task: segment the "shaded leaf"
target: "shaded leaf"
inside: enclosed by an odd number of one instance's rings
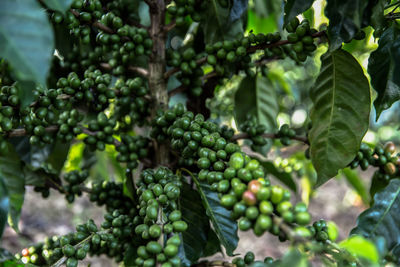
[[[311,160],[318,174],[317,186],[321,185],[337,174],[338,170],[346,167],[354,158],[359,149],[362,138],[366,132],[369,124],[370,101],[370,90],[368,81],[363,72],[362,68],[354,57],[344,50],[330,51],[321,57],[322,63],[320,73],[310,93],[313,104],[310,116],[312,123],[312,127],[309,133],[310,149]]]
[[[378,95],[374,102],[376,112],[377,121],[382,111],[391,107],[393,103],[400,99],[400,78],[398,74],[400,70],[400,31],[395,27],[391,27],[384,32],[378,42],[379,45],[377,49],[371,53],[368,63],[368,72],[371,77],[371,83],[374,89],[377,91]]]
[[[60,13],[65,13],[70,7],[72,3],[72,0],[43,0],[43,2],[48,8],[52,10],[62,12]]]
[[[298,15],[304,12],[311,7],[314,1],[315,0],[287,0],[284,9],[285,14],[284,17],[284,25],[286,25],[294,18]]]
[[[69,152],[70,144],[60,143],[62,142],[58,141],[54,144],[53,143],[52,151],[49,155],[47,160],[45,161],[48,163],[58,172],[60,172],[63,167]]]
[[[267,161],[260,161],[260,163],[264,168],[268,174],[271,174],[280,181],[284,184],[289,188],[295,192],[297,191],[297,188],[296,183],[295,183],[291,174],[280,170],[275,166],[273,162]]]
[[[218,41],[225,40],[231,40],[243,35],[244,30],[243,23],[241,19],[239,19],[232,21],[230,16],[232,7],[228,5],[225,7],[221,6],[219,0],[210,0],[207,6],[207,10],[203,12],[204,16],[201,22],[201,27],[203,28],[205,41],[207,43],[214,43]]]
[[[222,252],[221,248],[221,244],[215,232],[211,229],[210,228],[207,237],[207,243],[203,251],[202,257],[206,257],[211,256],[219,252]]]
[[[0,177],[4,182],[6,186],[10,200],[10,209],[8,221],[11,227],[17,231],[18,231],[18,223],[22,207],[24,200],[25,186],[25,182],[21,163],[22,163],[18,155],[15,151],[13,147],[9,143],[8,148],[8,153],[0,155]]]
[[[362,24],[363,18],[363,14],[368,4],[368,1],[360,0],[355,0],[351,1],[345,0],[329,0],[325,9],[325,13],[329,20],[328,34],[330,38],[330,49],[335,50],[339,48],[343,42],[347,42],[351,40],[360,29]]]
[[[219,239],[221,243],[225,248],[226,252],[229,256],[233,256],[233,252],[236,248],[238,243],[238,237],[237,233],[238,229],[236,221],[231,219],[231,212],[220,205],[220,201],[217,193],[212,191],[209,185],[205,183],[201,183],[198,190],[203,201],[207,216],[209,217],[213,226],[215,232]]]
[[[349,168],[346,168],[342,170],[342,174],[343,174],[347,181],[354,189],[357,193],[362,199],[363,203],[367,205],[369,204],[369,195],[361,179],[357,173]]]
[[[375,29],[374,36],[379,38],[383,30],[387,25],[384,14],[384,10],[387,3],[390,3],[390,0],[377,0],[375,4],[372,8],[370,18],[370,22],[371,26]]]
[[[234,114],[237,125],[241,125],[248,120],[248,116],[256,116],[259,124],[263,124],[267,127],[267,131],[272,132],[277,128],[277,124],[276,120],[279,110],[277,98],[275,90],[270,81],[269,78],[260,76],[254,77],[246,76],[240,83],[239,88],[235,95],[235,107]]]
[[[182,263],[186,266],[190,266],[198,260],[202,255],[207,243],[207,235],[210,229],[208,217],[204,216],[206,212],[202,204],[201,198],[198,192],[192,189],[187,183],[183,183],[183,186],[180,201],[180,209],[182,213],[182,218],[188,225],[187,230],[181,234],[182,244],[179,251],[179,255],[182,260]]]
[[[45,12],[41,7],[38,1],[34,0],[2,0],[0,3],[0,57],[4,58],[10,63],[13,68],[13,72],[16,76],[18,80],[29,81],[35,81],[45,86],[47,76],[50,68],[50,64],[54,47],[54,41],[52,29]]]
[[[239,19],[247,12],[248,4],[248,0],[234,0],[233,3],[233,5],[230,12],[230,21],[232,21],[232,22]]]
[[[375,194],[385,188],[389,183],[390,182],[381,178],[378,172],[375,172],[372,178],[370,189],[369,193],[371,198],[371,206],[373,203],[373,199]]]
[[[0,239],[1,239],[4,229],[6,225],[8,212],[9,212],[9,207],[10,203],[9,202],[9,198],[6,186],[3,179],[0,179]],[[0,254],[1,256],[1,251]]]
[[[398,222],[400,221],[400,179],[392,179],[387,187],[383,190],[375,194],[374,199],[374,203],[371,207],[360,214],[357,220],[357,227],[352,230],[350,234],[356,234],[364,236],[365,238],[372,239],[381,236],[385,238],[389,250],[393,249],[395,246],[399,244],[400,236],[400,226]]]

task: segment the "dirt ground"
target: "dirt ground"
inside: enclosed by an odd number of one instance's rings
[[[43,200],[40,195],[28,189],[23,208],[19,227],[22,232],[18,235],[11,228],[7,227],[5,231],[1,246],[15,253],[32,243],[42,241],[46,236],[57,235],[62,235],[74,230],[74,225],[85,221],[92,217],[98,225],[102,222],[103,209],[96,206],[91,203],[84,197],[77,199],[74,204],[67,204],[63,196],[52,191],[50,198],[47,200]],[[318,192],[311,201],[309,209],[314,221],[321,218],[334,221],[340,230],[339,235],[339,240],[346,238],[350,231],[355,225],[358,214],[365,208],[357,196],[354,192],[343,179],[334,179],[321,187]],[[241,232],[239,246],[235,252],[243,255],[248,251],[253,251],[256,255],[256,259],[262,259],[266,256],[271,256],[274,258],[280,257],[283,253],[288,245],[287,243],[280,243],[277,238],[267,233],[261,237],[255,237],[251,232]],[[88,266],[89,261],[92,267],[118,266],[105,258],[94,258],[79,266]],[[223,255],[215,255],[212,259],[221,259]]]

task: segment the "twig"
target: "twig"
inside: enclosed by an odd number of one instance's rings
[[[247,48],[247,53],[253,53],[257,51],[258,50],[275,47],[285,45],[291,43],[287,40],[283,40],[274,43],[268,44],[261,44],[253,46]],[[180,68],[176,67],[178,68],[173,68],[168,71],[164,73],[164,78],[167,79],[172,75],[180,71]],[[326,31],[322,31],[311,35],[311,37],[316,38],[321,37],[326,35]],[[206,62],[207,61],[207,57],[203,57],[196,61],[197,65],[202,64]]]
[[[28,133],[25,129],[21,128],[22,129],[15,129],[10,131],[5,135],[8,137],[19,137],[28,135]],[[46,127],[45,130],[47,132],[53,132],[57,131],[59,127],[54,125],[52,126]]]
[[[173,29],[176,25],[176,21],[174,19],[172,22],[164,26],[163,30],[165,31],[163,32],[168,32]]]
[[[129,70],[133,72],[135,72],[147,78],[149,74],[149,71],[146,69],[140,67],[134,66],[129,66],[128,69]]]
[[[251,136],[249,134],[245,133],[239,133],[241,134],[234,135],[231,139],[232,141],[236,141],[242,139],[247,139]],[[297,140],[306,144],[309,144],[308,140],[306,137],[302,136],[295,136],[289,139]],[[272,133],[267,133],[260,135],[264,138],[268,138],[273,139],[279,138],[281,137],[276,134]]]
[[[96,134],[96,132],[94,132],[84,127],[81,127],[83,133],[86,133],[84,134],[95,136]],[[114,138],[113,139],[113,144],[116,146],[120,146],[122,143],[121,142]]]
[[[176,88],[168,92],[169,97],[171,97],[177,94],[185,91],[187,87],[183,85],[181,85]]]

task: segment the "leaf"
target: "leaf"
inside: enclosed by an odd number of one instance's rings
[[[385,18],[384,10],[387,3],[390,3],[390,0],[377,0],[377,3],[373,6],[371,11],[370,22],[371,26],[375,29],[374,34],[375,37],[380,37],[380,34],[387,25]]]
[[[369,202],[369,195],[363,183],[357,173],[349,168],[346,168],[342,170],[342,174],[343,174],[347,181],[354,189],[357,193],[362,199],[363,203],[367,205]]]
[[[239,19],[247,12],[248,4],[248,0],[233,0],[233,5],[230,12],[230,21],[232,21],[232,22]]]
[[[371,207],[360,214],[357,220],[357,226],[350,233],[364,236],[365,238],[372,239],[381,236],[385,238],[389,250],[393,249],[397,245],[399,244],[400,236],[400,227],[399,223],[400,219],[400,179],[392,179],[387,187],[383,190],[375,194],[374,199],[374,203]]]
[[[10,209],[8,221],[10,225],[14,230],[18,231],[18,223],[22,206],[24,201],[25,186],[25,182],[22,168],[21,163],[22,163],[18,155],[15,151],[12,145],[8,144],[8,152],[4,155],[5,154],[0,155],[0,177],[4,182],[6,186],[9,196],[10,200]]]
[[[377,91],[378,95],[374,102],[374,104],[376,111],[376,119],[377,121],[382,111],[389,108],[395,102],[400,99],[400,79],[398,74],[400,70],[400,32],[396,27],[392,27],[385,30],[378,42],[379,45],[377,49],[371,53],[368,63],[368,72],[371,77],[371,83],[374,89]]]
[[[60,13],[65,13],[70,7],[72,3],[72,0],[43,0],[43,2],[48,8],[52,10],[62,12]]]
[[[222,252],[221,248],[221,244],[215,232],[210,228],[207,237],[207,243],[203,251],[202,257],[206,257],[211,256],[219,252]]]
[[[207,243],[207,235],[210,229],[208,217],[204,216],[206,212],[203,206],[201,198],[198,192],[192,189],[188,184],[184,182],[183,185],[180,201],[180,209],[182,213],[182,218],[188,225],[187,230],[181,234],[182,244],[179,251],[179,255],[182,260],[182,263],[186,266],[190,266],[198,260],[202,255]]]
[[[5,58],[11,65],[18,80],[27,81],[35,81],[45,86],[47,76],[49,71],[54,48],[54,39],[52,29],[45,12],[41,7],[38,1],[34,0],[2,0],[0,3],[0,57]]]
[[[284,9],[285,14],[284,17],[284,25],[287,25],[293,18],[309,9],[312,5],[314,1],[315,0],[287,0]]]
[[[368,1],[360,0],[355,0],[351,1],[345,0],[329,0],[325,9],[325,13],[329,20],[328,34],[330,38],[330,49],[331,51],[335,50],[339,48],[343,42],[347,42],[351,40],[360,29],[363,19],[363,14],[368,4]]]
[[[371,198],[371,206],[373,203],[373,199],[376,193],[384,189],[389,183],[389,181],[387,181],[381,178],[378,172],[379,171],[376,171],[373,176],[372,179],[369,193]]]
[[[198,189],[200,195],[203,201],[203,204],[206,210],[206,214],[210,219],[213,226],[215,232],[219,239],[221,243],[225,248],[226,252],[229,256],[233,256],[233,252],[236,248],[238,243],[238,237],[237,233],[238,229],[236,221],[231,219],[231,212],[220,205],[220,201],[217,193],[212,191],[209,185],[205,183],[201,183]]]
[[[313,87],[310,92],[310,96],[314,105],[311,111],[310,117],[312,121],[312,127],[309,133],[310,149],[311,160],[318,174],[317,186],[321,185],[337,174],[338,170],[346,167],[354,158],[359,149],[362,138],[366,132],[369,124],[370,101],[370,90],[368,81],[363,72],[362,68],[354,57],[349,53],[343,50],[338,50],[324,54],[321,58],[322,63],[320,73]]]
[[[267,131],[274,131],[277,127],[276,118],[279,112],[279,108],[276,93],[269,78],[260,76],[254,77],[246,76],[241,82],[235,96],[235,107],[234,114],[237,125],[241,125],[248,120],[248,116],[252,115],[257,117],[259,123],[264,125],[267,127]]]
[[[60,185],[61,183],[59,176],[55,173],[51,172],[46,166],[36,168],[30,165],[25,165],[23,168],[23,172],[25,181],[25,185],[30,185],[42,187],[44,186],[48,183],[50,183],[54,185],[56,184]]]
[[[10,203],[9,202],[9,198],[6,186],[3,180],[4,179],[0,179],[0,239],[1,239],[7,220],[7,215],[9,211],[9,207]]]
[[[360,236],[355,235],[357,236],[352,236],[345,240],[339,243],[339,246],[345,249],[351,253],[351,254],[356,256],[358,257],[362,257],[371,261],[377,263],[379,259],[379,255],[377,250],[374,244],[370,241]]]
[[[218,41],[225,40],[232,40],[238,37],[243,35],[244,30],[243,23],[241,19],[233,20],[232,22],[230,14],[231,7],[222,7],[218,0],[210,0],[207,6],[207,10],[203,12],[204,16],[201,21],[201,25],[203,29],[206,43],[214,43]]]
[[[281,260],[277,261],[276,261],[272,264],[269,266],[278,267],[306,267],[311,266],[306,255],[300,252],[299,250],[292,248],[285,254]]]
[[[293,178],[290,173],[285,172],[280,170],[275,166],[273,162],[267,161],[260,161],[260,163],[264,168],[268,174],[271,174],[284,184],[289,188],[295,192],[297,192],[297,188],[296,184],[293,179]]]
[[[47,160],[45,161],[48,163],[58,172],[60,172],[64,165],[65,161],[67,158],[70,146],[70,144],[60,143],[62,142],[58,141],[53,145],[52,151],[49,155]]]

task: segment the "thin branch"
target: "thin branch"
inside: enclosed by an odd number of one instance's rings
[[[82,132],[88,135],[95,136],[96,134],[96,132],[94,132],[88,129],[89,128],[82,127],[81,130],[82,128]],[[116,139],[114,137],[113,140],[113,144],[116,146],[120,146],[122,143]]]
[[[217,75],[218,74],[214,71],[213,71],[209,73],[208,73],[200,78],[203,80],[206,80],[212,78],[212,77],[216,77]]]
[[[285,45],[291,43],[287,40],[283,40],[274,43],[268,44],[261,44],[253,46],[247,48],[247,53],[253,53],[257,51],[258,50],[275,47]],[[167,79],[172,75],[180,71],[180,68],[176,67],[177,68],[173,68],[168,71],[164,73],[164,78]],[[311,35],[311,37],[316,38],[322,37],[326,35],[326,31],[322,31]],[[207,61],[207,57],[203,57],[196,61],[197,65],[202,64],[206,62]]]
[[[9,131],[6,135],[6,137],[19,137],[28,135],[28,133],[25,129],[21,128],[22,129],[16,129]],[[59,127],[54,125],[46,128],[45,129],[46,132],[53,132],[57,131]]]
[[[134,66],[129,66],[128,69],[129,70],[133,72],[135,72],[147,78],[149,75],[149,71],[146,69],[140,67]]]
[[[236,141],[242,139],[246,139],[250,138],[250,135],[246,133],[239,133],[241,134],[234,135],[231,139],[232,141]],[[303,136],[295,136],[289,139],[297,140],[306,144],[309,144],[309,142],[307,138]],[[274,139],[280,138],[281,137],[274,133],[266,133],[261,135],[263,138],[267,138]]]
[[[173,29],[176,25],[176,20],[173,20],[172,22],[164,26],[163,30],[165,31],[163,32],[167,32],[166,33]]]
[[[179,93],[180,93],[184,92],[187,88],[186,86],[182,85],[179,86],[168,92],[169,97],[171,97]]]

